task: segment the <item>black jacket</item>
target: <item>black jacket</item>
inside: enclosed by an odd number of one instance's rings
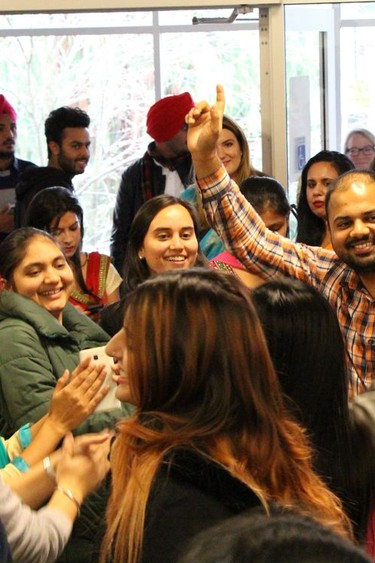
[[[57,186],[64,187],[74,192],[74,189],[71,178],[62,170],[49,166],[44,167],[34,167],[26,169],[19,177],[16,187],[15,223],[17,227],[24,226],[25,215],[28,206],[34,196],[44,188]]]
[[[169,462],[164,463],[156,478],[147,507],[143,550],[142,563],[174,563],[182,553],[185,546],[197,533],[204,529],[216,524],[229,517],[240,513],[246,510],[260,505],[260,501],[253,491],[218,464],[208,460],[193,452],[186,450],[175,450]]]

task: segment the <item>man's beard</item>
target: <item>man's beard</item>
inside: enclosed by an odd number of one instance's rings
[[[72,178],[76,175],[78,175],[84,173],[85,169],[81,170],[76,170],[74,166],[75,160],[66,158],[64,154],[63,154],[59,156],[58,161],[60,168],[71,178]],[[87,161],[88,163],[88,158]]]
[[[375,257],[372,258],[372,260],[366,263],[362,263],[351,257],[345,257],[347,256],[343,257],[343,261],[349,266],[357,273],[360,275],[362,274],[375,273]]]
[[[9,160],[13,158],[14,158],[14,150],[10,151],[1,151],[0,149],[0,160]]]
[[[344,252],[340,258],[357,273],[360,275],[363,274],[375,273],[375,254],[367,257],[362,257],[354,256],[348,252],[346,247]],[[372,237],[362,240],[364,241],[371,240],[374,245],[375,241],[372,241]]]

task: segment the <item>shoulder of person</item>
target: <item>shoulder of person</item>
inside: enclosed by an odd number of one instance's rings
[[[104,345],[109,341],[109,336],[103,329],[86,315],[68,302],[63,311],[63,324],[65,328],[79,343],[81,349]]]

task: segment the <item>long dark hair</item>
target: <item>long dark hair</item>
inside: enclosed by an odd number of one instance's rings
[[[365,531],[369,507],[372,496],[369,492],[369,483],[375,469],[374,450],[369,436],[363,435],[360,453],[355,437],[356,431],[350,415],[348,403],[348,389],[349,379],[346,362],[345,347],[336,315],[327,300],[313,287],[297,280],[287,278],[268,282],[254,290],[252,294],[268,343],[269,348],[282,388],[288,399],[290,409],[309,431],[316,453],[315,468],[327,483],[342,500],[349,515],[353,520],[357,537],[361,537]],[[357,467],[363,464],[360,473]]]
[[[175,205],[179,205],[185,208],[189,213],[192,218],[195,234],[199,241],[199,232],[197,212],[194,207],[188,202],[182,199],[169,195],[164,194],[155,197],[145,202],[138,211],[133,220],[130,230],[123,276],[123,284],[124,292],[126,293],[134,289],[141,283],[150,277],[150,272],[146,260],[139,260],[139,252],[144,242],[145,237],[152,221],[159,212],[167,207]],[[196,265],[208,265],[200,249],[199,248]]]
[[[296,241],[315,246],[320,246],[323,240],[326,230],[326,224],[324,220],[313,213],[308,205],[306,192],[307,190],[307,178],[309,169],[313,164],[321,162],[328,162],[332,164],[336,170],[338,175],[340,175],[354,168],[354,165],[348,157],[340,152],[324,150],[318,153],[307,162],[303,169],[301,177],[301,185],[297,204],[298,224]]]
[[[74,213],[78,217],[81,233],[81,242],[75,253],[69,260],[73,268],[76,279],[81,290],[86,294],[93,295],[87,287],[83,277],[81,265],[81,259],[80,255],[84,233],[83,216],[83,210],[77,198],[67,188],[56,186],[43,189],[34,196],[28,207],[25,218],[25,225],[52,233],[54,223],[58,224],[62,216],[68,212]]]

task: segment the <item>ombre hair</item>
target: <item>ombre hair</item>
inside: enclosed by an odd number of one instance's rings
[[[166,272],[141,284],[130,297],[124,321],[127,342],[127,369],[131,395],[136,405],[135,415],[119,424],[119,435],[114,444],[111,457],[113,488],[107,511],[107,530],[103,545],[101,560],[138,562],[141,557],[147,503],[155,477],[170,451],[179,447],[192,450],[219,464],[253,491],[266,509],[270,500],[296,509],[334,527],[344,535],[350,533],[350,526],[342,511],[340,502],[325,486],[311,468],[311,452],[302,429],[286,412],[277,378],[268,351],[264,335],[247,289],[238,280],[216,271],[197,268],[178,272]]]

